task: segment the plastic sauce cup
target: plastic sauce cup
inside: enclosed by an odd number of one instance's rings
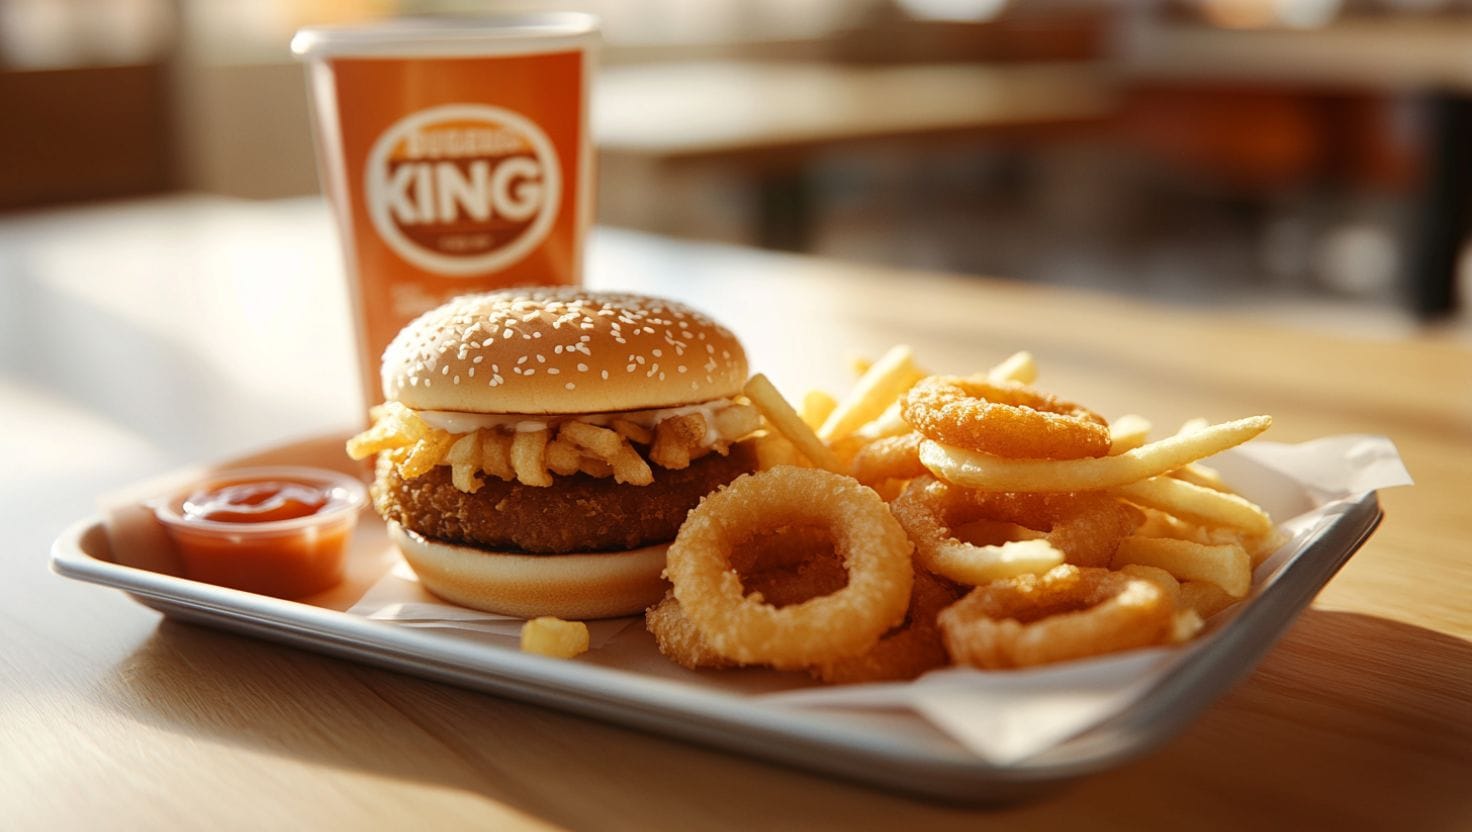
[[[408,321],[455,295],[519,285],[581,283],[583,243],[592,209],[588,100],[598,43],[597,18],[580,13],[538,13],[495,17],[406,19],[364,26],[303,28],[292,40],[292,51],[306,63],[316,134],[319,171],[338,223],[355,311],[365,405],[379,401],[378,363],[385,347]]]
[[[164,526],[180,553],[185,578],[276,597],[299,598],[326,590],[342,582],[347,547],[361,511],[367,501],[365,488],[356,478],[330,470],[304,467],[280,466],[223,470],[184,492],[148,503]],[[271,502],[274,486],[291,486],[284,498]],[[315,495],[305,500],[295,499],[303,495]],[[252,516],[252,509],[266,510]]]

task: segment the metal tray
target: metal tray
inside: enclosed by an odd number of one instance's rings
[[[506,648],[464,641],[433,630],[406,628],[306,603],[280,600],[114,563],[100,518],[82,519],[53,543],[51,566],[59,575],[121,589],[144,604],[177,619],[220,628],[739,753],[916,796],[972,804],[1019,800],[1140,756],[1169,740],[1254,668],[1302,610],[1377,527],[1383,515],[1374,493],[1349,503],[1306,544],[1308,548],[1238,610],[1229,624],[1210,634],[1147,694],[1109,721],[1022,762],[1000,766],[981,759],[915,716],[872,712],[837,712],[800,709],[593,663],[552,660]]]

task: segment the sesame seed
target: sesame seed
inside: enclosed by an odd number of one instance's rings
[[[587,364],[581,362],[577,364],[577,368],[579,372],[587,372],[589,368]]]
[[[571,382],[568,382],[564,385],[566,390],[574,390],[576,387],[575,383]]]

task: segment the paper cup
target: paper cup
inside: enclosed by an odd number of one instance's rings
[[[305,62],[315,119],[319,171],[338,223],[356,316],[365,404],[379,402],[378,369],[383,350],[401,328],[419,314],[458,294],[529,284],[575,284],[581,282],[582,250],[592,206],[588,99],[598,40],[596,18],[574,12],[478,18],[407,19],[366,26],[307,28],[296,33],[291,50]]]

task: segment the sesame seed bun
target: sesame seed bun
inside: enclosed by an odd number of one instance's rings
[[[734,334],[701,313],[669,300],[626,294],[588,291],[572,287],[536,287],[462,296],[417,318],[394,339],[383,356],[382,379],[384,398],[417,409],[499,414],[572,414],[673,407],[737,395],[748,377],[745,353]]]
[[[604,553],[536,555],[492,551],[433,540],[390,521],[388,533],[426,588],[439,597],[460,605],[506,615],[529,618],[546,614],[567,619],[595,619],[637,614],[658,601],[668,588],[660,573],[665,567],[667,543],[630,550]]]

